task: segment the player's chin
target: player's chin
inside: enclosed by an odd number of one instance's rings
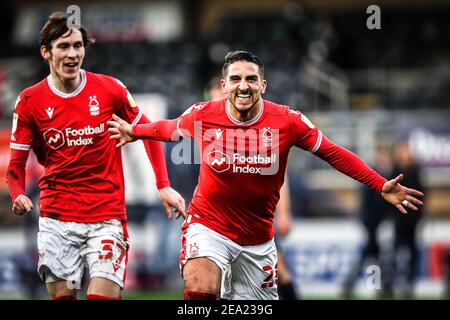
[[[75,67],[70,67],[72,68],[65,67],[64,66],[60,72],[60,76],[65,80],[73,80],[77,78],[79,76],[80,72],[80,68],[77,66]]]
[[[77,72],[63,73],[62,75],[62,79],[66,81],[70,81],[75,80],[79,77],[79,71]]]
[[[246,103],[241,103],[237,101],[236,100],[235,105],[236,109],[241,112],[247,112],[252,109],[252,108],[254,105],[253,101],[250,101]]]

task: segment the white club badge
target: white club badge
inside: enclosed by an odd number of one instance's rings
[[[272,146],[272,139],[273,135],[270,127],[264,127],[263,130],[262,134],[263,142],[263,146],[268,147]]]
[[[100,114],[99,107],[99,103],[95,95],[93,96],[89,96],[90,101],[89,102],[90,115],[92,116],[96,116]]]

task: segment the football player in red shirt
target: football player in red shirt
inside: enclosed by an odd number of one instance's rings
[[[288,177],[286,173],[285,181],[280,191],[280,197],[276,208],[275,221],[276,236],[275,241],[277,248],[277,265],[276,270],[278,281],[278,288],[279,298],[283,300],[296,300],[299,296],[292,281],[292,278],[278,240],[288,235],[292,227],[292,222],[290,192]],[[210,100],[221,100],[227,97],[222,91],[221,82],[222,74],[215,76],[210,80],[208,94]]]
[[[277,299],[276,254],[273,223],[274,213],[284,179],[288,154],[291,147],[296,146],[312,153],[326,161],[337,170],[368,186],[403,213],[407,213],[406,208],[416,210],[423,202],[415,197],[423,196],[422,192],[401,186],[402,175],[388,181],[369,167],[356,155],[332,142],[301,113],[261,98],[267,88],[262,61],[254,54],[244,51],[235,51],[227,54],[223,68],[222,91],[228,97],[222,100],[195,104],[177,119],[160,121],[142,125],[132,125],[115,115],[110,123],[111,139],[119,139],[118,147],[135,140],[148,138],[165,141],[176,141],[183,137],[193,137],[199,145],[202,155],[199,180],[183,228],[182,247],[180,264],[185,284],[185,299],[217,299],[220,288],[222,272],[225,272],[225,299]],[[231,271],[225,267],[231,263]]]
[[[81,69],[86,46],[94,41],[82,26],[73,27],[68,24],[66,15],[58,12],[51,15],[40,33],[40,51],[50,68],[49,76],[20,93],[15,106],[11,136],[11,157],[7,173],[8,185],[13,204],[14,214],[21,215],[32,210],[33,204],[25,191],[25,166],[31,148],[45,170],[39,181],[40,196],[39,203],[40,211],[38,241],[39,258],[38,271],[52,299],[76,299],[78,285],[81,281],[85,265],[89,270],[90,280],[87,292],[87,299],[119,299],[125,277],[129,242],[126,225],[127,219],[125,208],[124,187],[121,152],[110,139],[106,127],[113,114],[119,114],[133,124],[150,122],[139,109],[125,86],[118,80],[109,76],[92,73]],[[170,187],[163,150],[160,142],[147,140],[144,144],[155,173],[157,186],[163,206],[171,219],[173,206],[178,212],[177,217],[184,214],[184,199]]]

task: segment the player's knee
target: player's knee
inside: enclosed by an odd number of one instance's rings
[[[121,296],[117,297],[112,297],[96,294],[87,294],[86,296],[86,300],[121,300]]]
[[[213,294],[218,294],[220,290],[221,271],[217,265],[213,262],[206,258],[199,258],[190,260],[189,260],[183,270],[183,277],[185,285],[185,289],[189,291],[206,293]]]
[[[184,278],[185,288],[192,291],[199,292],[214,293],[218,293],[220,289],[220,284],[217,284],[214,278],[210,276],[204,274],[202,275],[196,272],[188,272],[184,274]]]
[[[184,300],[217,300],[219,296],[218,294],[215,294],[196,291],[186,290],[184,290]]]
[[[73,295],[64,295],[60,296],[52,296],[52,300],[77,300],[77,297]]]
[[[47,290],[52,300],[76,300],[76,290],[68,288],[66,281],[59,281],[55,282],[47,283]]]
[[[120,291],[121,289],[119,285],[112,281],[104,278],[95,277],[90,280],[90,283],[87,292],[87,298],[93,298],[89,300],[97,300],[103,297],[108,300],[113,299],[113,300],[121,298]]]

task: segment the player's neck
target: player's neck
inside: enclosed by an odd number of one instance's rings
[[[81,72],[79,72],[78,76],[74,79],[66,80],[62,79],[56,72],[51,71],[51,81],[54,87],[54,88],[63,93],[69,94],[75,91],[80,85],[82,80],[81,79]]]
[[[246,122],[255,119],[260,113],[263,107],[263,100],[259,99],[253,108],[252,108],[247,112],[238,111],[231,103],[228,99],[227,101],[226,108],[228,109],[229,115],[239,122]]]

